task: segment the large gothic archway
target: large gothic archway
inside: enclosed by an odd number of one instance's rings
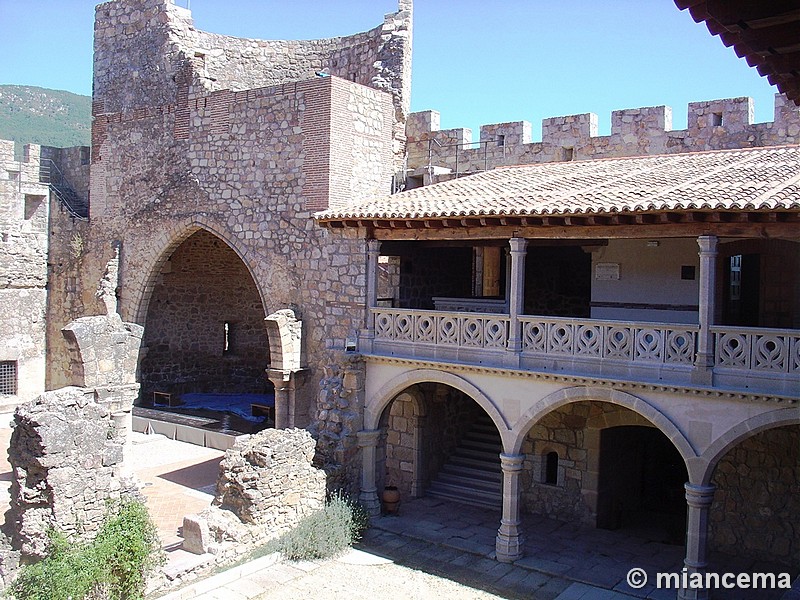
[[[219,394],[221,398],[238,394],[265,394],[272,390],[264,372],[270,360],[268,339],[264,319],[266,314],[258,289],[249,269],[234,250],[219,237],[203,228],[186,237],[160,265],[159,271],[153,279],[147,305],[140,375],[143,403],[150,403],[161,394],[177,405],[188,394]]]

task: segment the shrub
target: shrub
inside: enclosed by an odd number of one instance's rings
[[[47,556],[37,563],[23,567],[18,577],[11,587],[10,592],[14,597],[27,600],[77,600],[98,595],[113,600],[140,600],[143,596],[147,574],[161,562],[162,557],[157,532],[143,504],[136,502],[123,502],[112,509],[94,539],[89,544],[71,544],[62,533],[53,530],[49,533],[50,543]]]
[[[364,508],[358,503],[340,493],[333,493],[324,508],[303,518],[294,529],[283,535],[278,542],[278,550],[289,560],[308,560],[329,558],[340,554],[358,540],[369,524],[369,518]]]

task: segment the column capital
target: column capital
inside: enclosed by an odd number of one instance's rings
[[[511,473],[521,471],[523,467],[523,463],[525,458],[525,454],[511,454],[501,453],[500,455],[502,471]]]
[[[697,237],[697,242],[700,248],[701,253],[716,253],[717,249],[718,237],[713,235],[705,235]]]
[[[286,383],[290,380],[292,372],[289,370],[268,368],[266,371],[268,377],[273,384],[277,385],[277,382]]]
[[[528,243],[528,240],[525,238],[510,238],[509,242],[510,246],[511,253],[521,253],[526,251]]]
[[[356,434],[358,446],[363,448],[368,447],[376,447],[382,430],[378,429],[376,430],[362,430],[357,432]]]
[[[697,485],[687,482],[684,486],[686,492],[685,496],[686,496],[687,505],[694,508],[709,508],[713,502],[714,494],[716,490],[716,486],[712,485]]]
[[[368,239],[367,242],[367,248],[368,252],[373,253],[379,253],[381,245],[381,241],[376,239]]]

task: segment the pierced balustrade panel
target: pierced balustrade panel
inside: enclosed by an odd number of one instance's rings
[[[509,326],[508,317],[492,315],[477,315],[473,313],[450,313],[395,309],[372,309],[375,316],[375,336],[377,340],[388,340],[404,342],[473,348],[506,349]]]
[[[736,369],[788,373],[800,373],[800,331],[765,330],[746,328],[725,328],[713,327],[715,347],[715,366]]]
[[[523,346],[523,353],[543,355],[567,355],[580,357],[615,360],[626,362],[643,362],[691,364],[694,357],[698,327],[661,324],[633,324],[621,322],[589,320],[543,319],[532,317],[521,317]]]

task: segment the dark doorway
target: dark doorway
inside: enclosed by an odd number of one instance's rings
[[[761,283],[760,264],[761,254],[738,254],[730,257],[727,274],[726,297],[726,322],[731,325],[747,326],[754,327],[760,325],[760,293]]]
[[[680,544],[684,543],[686,523],[686,508],[683,484],[689,479],[684,462],[670,440],[655,428],[642,426],[622,426],[601,430],[597,516],[597,528],[620,529],[661,542]]]

